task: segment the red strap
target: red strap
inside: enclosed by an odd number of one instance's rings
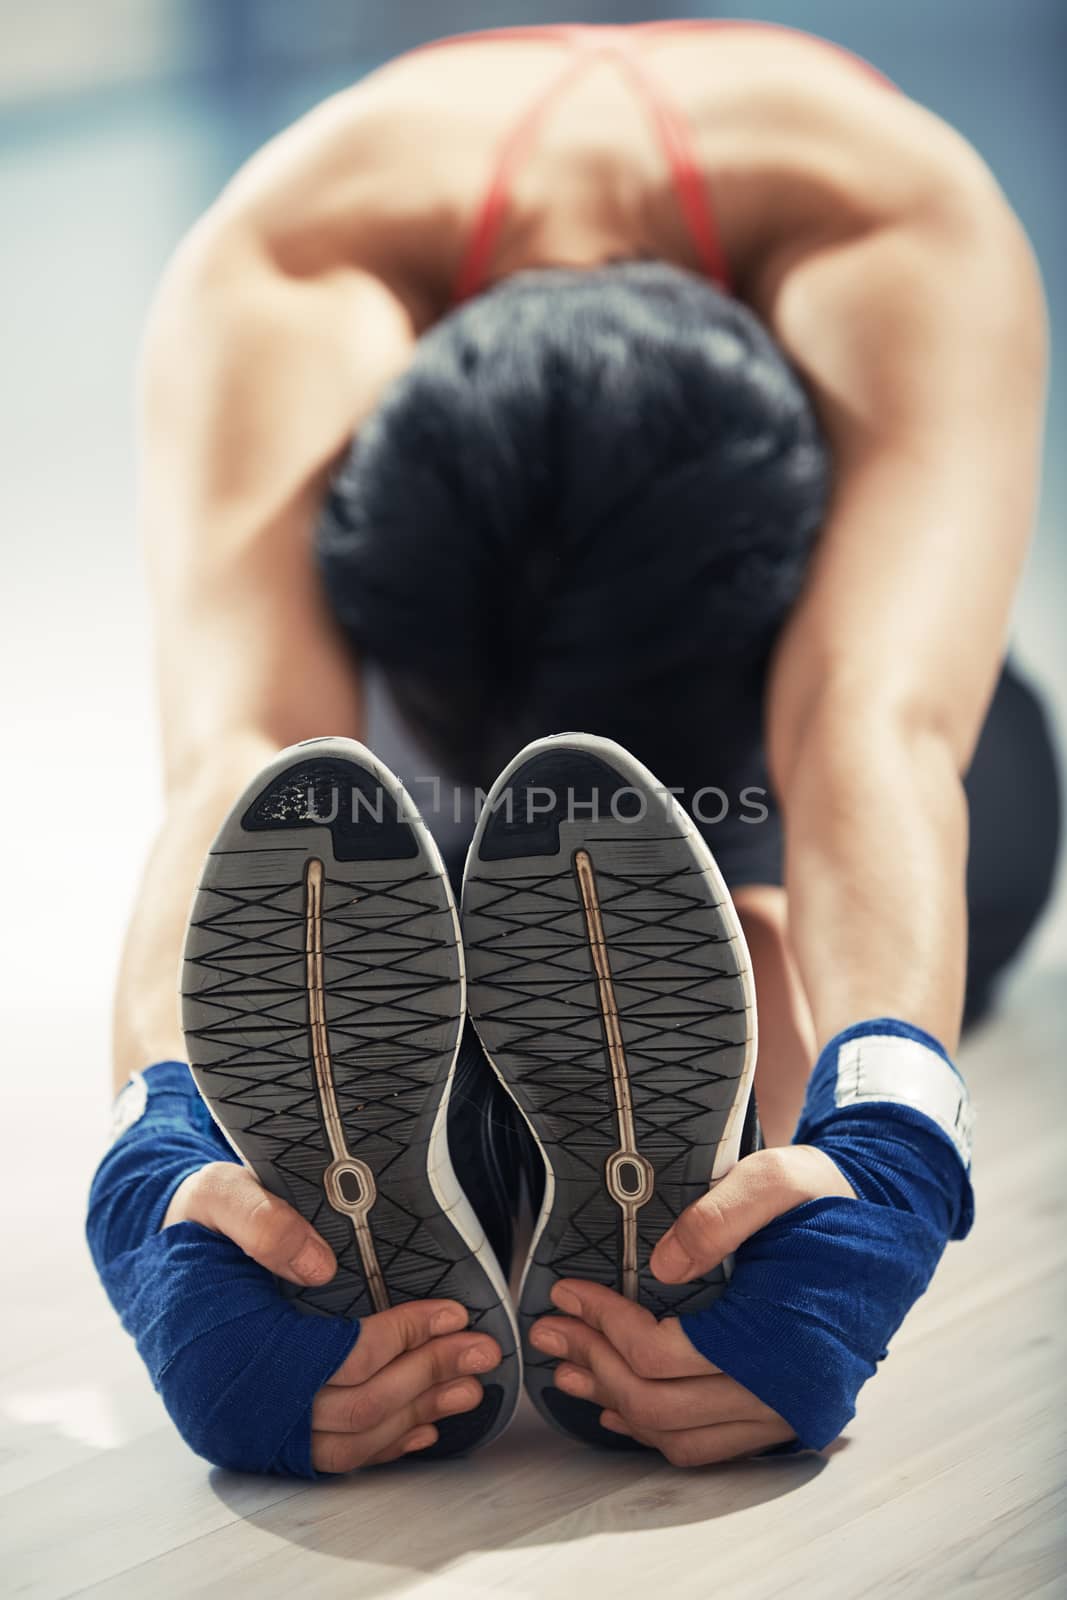
[[[750,23],[741,19],[693,19],[642,22],[623,26],[563,24],[501,28],[458,35],[417,47],[421,51],[455,44],[511,40],[568,43],[578,55],[536,97],[502,145],[453,287],[454,305],[480,292],[486,285],[515,173],[528,153],[539,129],[554,104],[595,61],[614,57],[646,108],[663,148],[684,219],[704,273],[727,290],[731,281],[706,180],[695,157],[689,125],[634,47],[634,34],[661,35],[705,28],[750,28],[808,36],[789,26],[770,23]],[[869,63],[840,46],[819,40],[827,48],[838,52],[888,86],[894,86]]]
[[[620,64],[646,107],[664,149],[683,216],[705,275],[729,291],[730,276],[717,225],[707,183],[695,156],[688,121],[669,100],[661,86],[649,73],[644,62],[631,48],[619,46],[617,51]]]
[[[405,52],[403,58],[424,52],[462,44],[522,40],[545,42],[571,42],[575,32],[580,31],[581,25],[569,24],[539,24],[510,26],[471,31],[424,42]]]
[[[500,149],[489,187],[484,197],[455,281],[452,298],[455,305],[480,292],[485,287],[515,174],[533,143],[543,121],[551,107],[590,65],[591,58],[583,53],[551,81],[522,116]]]

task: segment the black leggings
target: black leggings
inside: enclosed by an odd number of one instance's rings
[[[989,1006],[995,981],[1021,947],[1047,903],[1054,880],[1060,836],[1061,795],[1058,763],[1044,708],[1034,690],[1008,665],[1001,677],[965,784],[970,812],[970,848],[967,873],[969,950],[965,1021],[975,1022]]]
[[[970,845],[967,871],[969,956],[964,1021],[974,1023],[989,1006],[996,978],[1007,967],[1035,925],[1049,897],[1054,879],[1060,835],[1061,797],[1058,764],[1044,707],[1033,689],[1009,662],[1003,670],[965,783],[970,819]],[[701,826],[732,889],[749,883],[781,884],[783,880],[782,821],[759,754],[721,786],[732,807],[747,785],[764,793],[765,821],[745,822],[732,810],[721,823]],[[711,794],[701,805],[722,808],[724,803]]]
[[[968,978],[966,982],[965,1022],[974,1022],[988,1008],[995,980],[1021,948],[1045,906],[1053,887],[1061,826],[1061,786],[1059,768],[1044,706],[1031,686],[1009,661],[1000,677],[965,783],[969,814],[968,893]],[[733,891],[748,883],[782,883],[782,823],[757,738],[746,747],[742,740],[732,761],[727,757],[717,789],[701,793],[690,761],[663,751],[660,763],[647,763],[664,784],[677,784]],[[767,816],[752,810],[755,799]],[[697,757],[707,771],[707,757]],[[708,744],[716,744],[712,727]]]

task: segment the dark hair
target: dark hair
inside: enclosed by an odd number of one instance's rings
[[[319,534],[319,560],[334,610],[362,653],[382,663],[404,710],[459,775],[485,782],[525,738],[571,726],[620,737],[651,762],[656,729],[682,700],[702,706],[705,723],[720,738],[742,695],[757,695],[770,645],[798,589],[826,503],[827,459],[805,389],[755,314],[690,272],[658,262],[628,262],[593,270],[550,269],[522,273],[451,313],[420,340],[410,367],[395,381],[357,438],[331,487]]]

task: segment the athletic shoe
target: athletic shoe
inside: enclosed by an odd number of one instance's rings
[[[520,752],[492,787],[470,846],[461,900],[470,1013],[489,1060],[518,1105],[540,1148],[546,1168],[545,1193],[518,1299],[527,1388],[536,1406],[551,1421],[584,1440],[620,1449],[631,1442],[599,1427],[599,1408],[553,1387],[554,1362],[528,1345],[530,1324],[553,1308],[549,1292],[556,1280],[572,1277],[603,1283],[663,1315],[704,1308],[723,1293],[730,1263],[692,1285],[661,1285],[647,1268],[652,1248],[671,1223],[757,1140],[752,1090],[756,1051],[755,1001],[749,959],[738,917],[708,847],[682,808],[631,755],[607,739],[571,733],[535,741]]]
[[[183,974],[183,1020],[193,1075],[215,1118],[267,1189],[288,1201],[328,1240],[338,1258],[337,1276],[321,1288],[282,1287],[307,1312],[358,1318],[408,1300],[447,1297],[463,1303],[474,1327],[497,1339],[505,1359],[484,1381],[485,1398],[474,1411],[438,1421],[439,1441],[427,1454],[451,1454],[485,1444],[503,1430],[514,1412],[522,1384],[516,1327],[503,1273],[453,1172],[446,1135],[449,1096],[465,1013],[464,963],[454,900],[436,845],[397,779],[361,745],[332,737],[287,748],[262,771],[237,801],[211,848],[191,912]]]

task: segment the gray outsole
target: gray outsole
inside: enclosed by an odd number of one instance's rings
[[[451,891],[434,844],[406,801],[405,822],[380,827],[370,816],[345,838],[301,812],[300,781],[321,783],[347,773],[384,790],[386,809],[402,795],[395,779],[359,746],[339,740],[292,747],[262,772],[235,805],[209,853],[191,913],[183,968],[182,1016],[194,1078],[222,1129],[268,1189],[288,1201],[327,1239],[339,1260],[336,1277],[320,1289],[281,1285],[306,1313],[363,1317],[388,1304],[438,1297],[457,1299],[470,1311],[470,1325],[497,1338],[505,1360],[484,1382],[485,1398],[474,1412],[440,1420],[438,1444],[425,1454],[450,1454],[489,1442],[510,1420],[521,1388],[514,1327],[499,1266],[451,1171],[443,1130],[447,1095],[464,1013],[464,970]],[[328,1185],[338,1163],[318,1063],[328,1058],[341,1138],[354,1168],[369,1172],[376,1194],[366,1217],[377,1279],[351,1214],[336,1208],[365,1181],[355,1170]],[[309,925],[319,927],[321,986],[309,958]]]
[[[608,1162],[621,1143],[605,998],[592,948],[587,898],[576,863],[580,853],[592,864],[614,1003],[629,1082],[636,1147],[655,1173],[651,1197],[636,1210],[636,1298],[658,1316],[703,1308],[720,1296],[728,1279],[721,1267],[696,1284],[668,1286],[652,1277],[647,1262],[657,1240],[686,1206],[705,1192],[722,1142],[739,1138],[751,1077],[753,1020],[747,950],[726,891],[709,878],[707,850],[680,809],[658,801],[643,820],[559,821],[556,847],[539,826],[530,841],[518,826],[491,836],[490,810],[484,812],[468,858],[462,914],[471,1014],[489,1059],[518,1104],[541,1147],[551,1177],[519,1300],[526,1384],[534,1403],[551,1422],[589,1441],[619,1449],[620,1438],[599,1427],[597,1408],[553,1388],[554,1362],[527,1342],[531,1324],[553,1308],[549,1289],[563,1276],[593,1280],[625,1293],[622,1208],[607,1188]],[[501,778],[488,804],[510,783],[549,789],[565,778],[571,748],[583,759],[593,750],[631,787],[644,787],[650,776],[615,745],[587,739],[572,747],[559,738],[528,747]]]

